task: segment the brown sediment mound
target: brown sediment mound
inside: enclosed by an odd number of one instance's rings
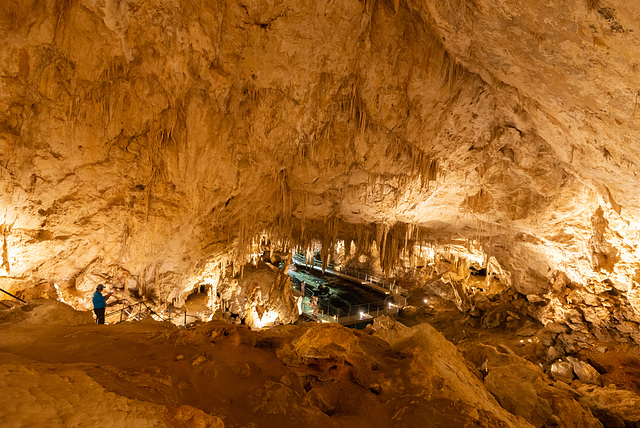
[[[2,426],[67,426],[101,420],[108,424],[127,426],[186,426],[192,423],[204,426],[243,426],[280,427],[295,424],[312,427],[371,426],[411,426],[428,421],[434,426],[447,426],[522,427],[527,423],[503,410],[471,372],[455,347],[427,324],[409,330],[391,344],[372,329],[357,331],[337,325],[320,324],[279,327],[261,331],[217,321],[188,330],[161,323],[126,323],[108,326],[43,323],[45,313],[53,314],[52,304],[36,301],[19,323],[4,323],[0,335],[0,403],[10,411],[0,414]]]
[[[0,311],[0,323],[19,323],[23,325],[59,325],[74,326],[94,323],[93,314],[89,311],[77,311],[68,305],[55,300],[39,299],[24,305],[16,306],[10,309]]]

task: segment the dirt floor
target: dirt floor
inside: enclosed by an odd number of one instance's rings
[[[429,419],[429,426],[518,426],[515,419],[495,403],[461,361],[457,361],[457,372],[422,360],[421,347],[434,347],[433,355],[455,352],[441,360],[458,360],[455,348],[432,345],[432,341],[446,343],[434,329],[416,331],[416,338],[395,347],[375,334],[372,328],[360,332],[333,324],[312,323],[254,331],[244,326],[215,321],[187,329],[152,320],[103,326],[92,324],[90,313],[77,313],[59,302],[45,301],[0,312],[0,404],[6,411],[0,413],[0,427],[47,426],[188,426],[267,427],[299,426],[312,427],[361,427],[416,426]],[[441,385],[445,378],[455,379],[449,387]],[[439,389],[425,394],[436,383]]]
[[[579,380],[567,381],[566,388],[541,373],[549,367],[544,341],[548,332],[527,318],[500,328],[483,329],[474,318],[460,313],[453,304],[432,296],[414,296],[411,306],[400,315],[401,325],[388,318],[387,325],[358,331],[333,324],[310,323],[255,331],[245,326],[216,321],[185,329],[148,319],[143,322],[96,326],[89,313],[81,313],[55,301],[40,301],[24,306],[0,311],[0,401],[0,427],[52,426],[104,426],[324,427],[455,427],[604,426],[576,401],[582,384]],[[544,382],[535,388],[554,388],[551,407],[542,419],[534,413],[507,412],[485,388],[488,371],[477,354],[495,348],[504,359],[506,349],[534,364],[533,369]],[[602,385],[639,393],[640,359],[636,348],[627,343],[598,343],[593,348],[581,349],[574,355],[591,363],[602,375]],[[575,410],[563,417],[577,423],[559,423],[553,413],[562,412],[568,399]],[[558,398],[558,385],[571,393]],[[516,391],[520,391],[520,381],[515,379]]]

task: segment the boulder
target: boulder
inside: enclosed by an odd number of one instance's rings
[[[469,369],[467,363],[459,352],[455,345],[446,340],[444,336],[428,324],[420,324],[410,329],[392,343],[392,348],[395,353],[406,355],[410,361],[410,367],[407,373],[410,381],[404,384],[408,391],[416,389],[428,392],[432,399],[455,400],[466,408],[473,408],[481,414],[488,418],[489,426],[512,425],[520,427],[530,426],[527,422],[514,416],[498,405],[494,398],[485,388],[482,383]]]
[[[563,324],[555,323],[552,322],[545,325],[545,329],[551,332],[558,334],[562,333],[566,333],[568,330],[567,326]]]
[[[455,346],[429,324],[423,324],[410,328],[392,324],[392,320],[383,317],[369,332],[354,331],[335,324],[317,324],[311,327],[300,337],[276,351],[278,358],[287,366],[315,381],[310,384],[308,393],[313,401],[325,412],[332,413],[339,407],[344,395],[343,387],[347,387],[354,382],[362,389],[373,391],[382,398],[391,394],[401,397],[414,397],[409,400],[399,399],[396,404],[399,408],[394,419],[395,426],[416,426],[424,421],[427,414],[439,414],[445,409],[457,419],[449,421],[454,426],[477,426],[530,427],[528,423],[514,416],[501,407],[480,381],[471,371]],[[381,359],[375,355],[387,355]]]
[[[624,390],[619,390],[585,385],[577,391],[581,394],[580,402],[602,421],[606,427],[640,427],[640,396],[630,391]]]
[[[545,299],[542,297],[536,294],[530,294],[526,296],[527,300],[532,303],[541,303],[545,302]]]
[[[486,375],[484,379],[485,385],[503,407],[514,414],[520,416],[536,427],[551,426],[578,428],[589,428],[603,427],[600,422],[576,400],[579,396],[568,387],[562,388],[557,387],[554,382],[545,375],[539,367],[519,356],[505,346],[498,348],[487,345],[470,343],[462,345],[465,356],[475,365],[483,368]]]
[[[571,363],[563,361],[557,361],[552,364],[550,369],[551,375],[554,379],[566,381],[570,382],[573,378],[573,366]]]
[[[408,333],[410,329],[401,323],[397,322],[391,318],[386,315],[384,315],[375,318],[373,324],[373,329],[377,336],[389,343],[393,343],[394,341]]]
[[[40,299],[29,302],[28,304],[20,306],[4,311],[0,317],[0,323],[7,322],[20,322],[26,325],[60,325],[73,326],[94,323],[92,312],[88,311],[76,311],[73,307],[55,300],[43,299]]]
[[[597,370],[587,363],[572,357],[567,357],[567,361],[573,366],[573,370],[580,381],[584,383],[595,385],[601,385],[602,382],[600,372],[599,374]]]
[[[404,317],[412,318],[417,316],[418,312],[418,311],[417,307],[411,305],[407,305],[401,309],[401,315]]]
[[[558,359],[562,356],[561,352],[554,347],[555,346],[550,346],[547,351],[547,357],[549,361],[553,361]]]
[[[488,375],[485,378],[485,385],[490,392],[496,397],[500,405],[515,415],[520,416],[537,427],[543,427],[553,414],[553,411],[548,401],[537,395],[536,386],[532,381],[536,374],[532,367],[525,365],[510,366],[508,370],[490,370]]]

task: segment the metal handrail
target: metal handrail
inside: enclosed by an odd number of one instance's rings
[[[311,296],[311,297],[315,296],[315,294],[311,288],[305,287],[305,297]],[[301,293],[302,293],[301,289],[300,292]]]
[[[386,313],[395,312],[401,307],[406,306],[407,298],[403,296],[400,296],[402,300],[401,304],[390,303],[390,297],[384,300],[356,305],[352,305],[341,307],[337,307],[329,305],[322,305],[318,304],[318,314],[314,316],[320,320],[331,322],[335,322],[343,324],[346,323],[350,324],[371,319]],[[302,308],[303,313],[310,312],[315,312],[315,308],[303,301]],[[305,307],[309,308],[306,311]]]
[[[26,304],[27,302],[24,300],[4,290],[0,288],[0,291],[4,293],[21,302]]]
[[[340,267],[339,272],[348,274],[356,277],[363,280],[390,290],[392,289],[395,282],[385,280],[370,274],[360,272],[354,269]]]
[[[155,316],[159,317],[161,321],[167,321],[171,322],[171,312],[169,308],[168,316],[166,320],[163,315],[158,313],[152,309],[147,306],[145,302],[137,302],[137,303],[124,306],[120,309],[104,315],[107,317],[116,314],[120,314],[120,319],[118,322],[128,321],[128,319],[123,321],[123,316],[126,312],[128,318],[130,318],[133,313],[134,315],[136,308],[138,311],[137,321],[141,321],[142,311],[143,306],[146,310],[145,312]],[[188,315],[188,313],[185,309],[184,314],[184,327],[187,327],[187,317],[192,315]],[[121,304],[121,301],[116,302]],[[131,312],[127,311],[131,310]]]
[[[392,292],[396,281],[390,281],[365,273],[349,268],[339,267],[337,271],[332,263],[329,263],[327,267],[331,267],[335,271],[347,274],[370,283],[375,284]],[[310,264],[305,257],[301,254],[297,254],[297,260],[304,260],[306,266]],[[322,262],[315,259],[312,259],[313,267],[322,267]]]

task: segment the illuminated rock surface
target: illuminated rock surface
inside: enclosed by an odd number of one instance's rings
[[[415,225],[408,237],[445,244],[459,238],[469,253],[471,241],[503,271],[500,279],[525,295],[545,294],[559,271],[576,283],[609,281],[609,287],[635,294],[638,231],[637,152],[634,136],[638,129],[638,5],[623,1],[507,4],[493,0],[466,2],[267,2],[207,4],[190,1],[53,1],[38,3],[25,0],[4,2],[1,8],[0,158],[3,163],[3,286],[18,291],[42,282],[56,282],[81,307],[96,282],[109,280],[167,301],[184,299],[195,285],[229,260],[239,269],[260,231],[299,244],[302,220],[320,220],[305,227],[306,236],[329,240],[348,231],[346,225],[378,223],[389,252],[395,253],[407,230],[392,232],[394,223]]]
[[[234,320],[257,328],[296,320],[296,304],[286,272],[287,254],[296,247],[331,261],[395,279],[414,295],[404,315],[407,323],[436,322],[444,332],[448,326],[436,309],[421,304],[422,296],[439,298],[467,320],[449,324],[464,332],[474,328],[514,333],[530,326],[534,359],[545,372],[634,390],[632,381],[599,355],[640,344],[639,254],[640,65],[640,4],[621,0],[522,1],[476,0],[202,2],[194,0],[6,0],[0,7],[0,287],[29,300],[46,296],[89,310],[91,293],[100,282],[116,289],[117,300],[133,302],[144,300],[158,310],[181,306],[197,290],[206,318]],[[534,424],[555,423],[543,401],[550,391],[531,393],[520,414]],[[166,412],[127,399],[120,405],[138,409],[135,414],[206,418],[190,408],[172,407]],[[513,380],[489,374],[483,386],[496,395]],[[103,398],[106,392],[74,370],[69,375]],[[36,383],[41,369],[18,363],[17,370]],[[324,392],[315,393],[315,409],[332,408]],[[595,409],[610,398],[594,391],[588,405]],[[47,307],[39,306],[32,315],[50,319]]]

